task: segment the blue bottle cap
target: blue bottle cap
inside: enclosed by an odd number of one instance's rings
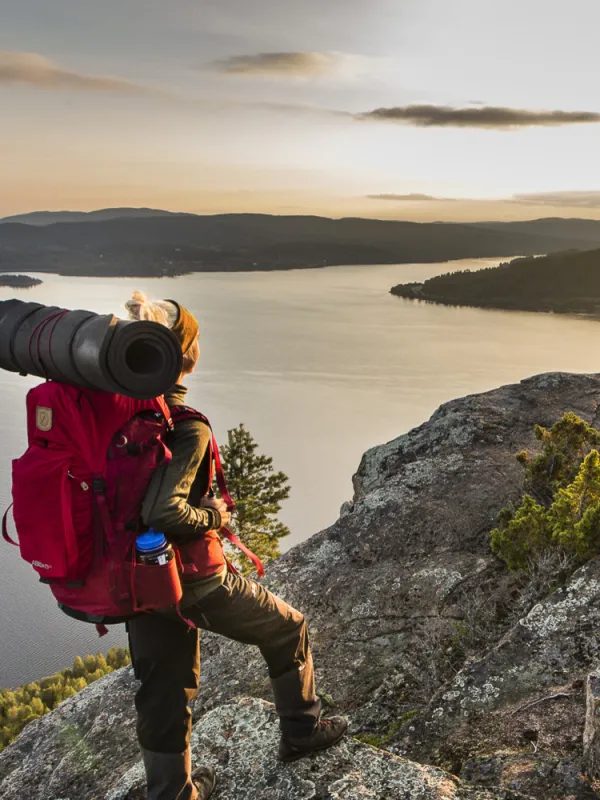
[[[162,533],[156,532],[151,529],[149,532],[139,535],[136,540],[136,547],[139,552],[148,552],[157,550],[166,545],[166,536]]]

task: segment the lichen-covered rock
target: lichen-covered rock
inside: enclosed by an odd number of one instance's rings
[[[196,765],[204,764],[216,767],[218,780],[215,800],[352,800],[380,800],[498,800],[524,797],[499,790],[475,790],[462,786],[456,778],[435,768],[414,763],[347,738],[330,750],[284,766],[277,761],[278,729],[277,719],[272,705],[255,699],[242,698],[206,714],[195,726],[192,738],[193,759]],[[105,795],[105,800],[127,800],[143,782],[141,765],[136,765]]]
[[[459,771],[464,760],[472,761],[461,774],[473,780],[473,759],[486,764],[497,763],[493,780],[547,798],[596,797],[581,775],[580,749],[582,744],[585,711],[584,678],[598,662],[600,651],[600,559],[595,559],[575,573],[564,589],[559,589],[537,605],[482,659],[465,667],[433,700],[428,710],[405,736],[403,746],[393,748],[414,758],[442,763]],[[497,759],[493,754],[511,752],[512,756]]]
[[[583,745],[584,749],[584,761],[587,774],[594,779],[600,778],[600,674],[592,673],[587,677],[586,686],[586,714]]]
[[[136,740],[133,710],[134,679],[131,668],[125,668],[93,683],[84,690],[61,704],[56,710],[27,725],[18,740],[0,754],[0,800],[93,800],[98,800],[103,795],[102,788],[109,785],[139,759],[139,750]]]
[[[567,587],[504,622],[492,621],[481,637],[481,648],[463,646],[470,629],[468,601],[481,608],[491,605],[509,577],[505,567],[490,554],[489,533],[501,508],[519,495],[522,473],[514,454],[537,447],[533,425],[551,426],[567,411],[573,411],[592,425],[599,425],[600,376],[557,374],[540,376],[484,394],[471,396],[443,405],[426,424],[365,454],[354,478],[354,498],[334,525],[288,552],[268,568],[266,584],[307,615],[314,651],[318,689],[337,710],[350,715],[352,734],[417,761],[430,762],[462,775],[485,792],[492,783],[542,800],[597,797],[583,777],[582,742],[585,715],[584,680],[599,664],[600,562],[592,562],[574,576]],[[266,670],[258,651],[203,633],[201,688],[193,709],[195,721],[240,695],[272,699]],[[52,797],[43,793],[49,775],[66,787],[73,756],[60,755],[55,717],[49,716],[27,727],[22,737],[0,756],[0,793],[22,785],[22,794],[6,794],[7,799]],[[133,729],[132,680],[128,671],[113,679],[121,693],[118,707],[98,683],[99,699],[83,710],[76,725],[88,747],[98,748],[102,757],[97,767],[116,779],[136,762]],[[112,733],[102,716],[104,704],[122,715]],[[74,778],[83,799],[86,778],[77,774]],[[76,706],[69,700],[57,715],[70,713]]]

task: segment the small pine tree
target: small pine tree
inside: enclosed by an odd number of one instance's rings
[[[525,489],[540,503],[547,506],[551,503],[557,490],[566,486],[573,480],[584,458],[591,449],[600,445],[600,432],[588,424],[572,412],[568,412],[549,429],[536,425],[534,431],[536,439],[541,442],[542,448],[541,453],[533,458],[525,451],[518,454],[517,459],[525,469]]]
[[[40,716],[45,713],[43,701],[38,697],[34,697],[31,702],[32,713],[36,716]]]
[[[78,678],[85,676],[86,668],[84,662],[81,656],[76,656],[74,660],[72,670],[74,677]]]
[[[549,430],[536,425],[535,436],[542,444],[541,453],[531,459],[526,452],[518,453],[517,459],[525,469],[524,486],[526,492],[517,508],[506,507],[498,515],[498,527],[491,532],[491,548],[513,571],[528,572],[537,558],[551,552],[566,558],[573,568],[600,553],[600,454],[596,448],[600,443],[600,433],[570,411]]]
[[[98,660],[96,655],[89,655],[85,656],[83,660],[84,662],[86,673],[90,674],[95,672],[98,668]]]
[[[600,538],[599,520],[600,516],[600,456],[597,450],[592,450],[585,458],[574,481],[567,487],[558,491],[556,498],[549,511],[548,515],[553,524],[553,537],[559,546],[569,552],[574,553],[577,558],[585,560],[591,558],[599,552]]]
[[[527,568],[531,560],[538,553],[551,546],[552,540],[552,531],[547,516],[547,510],[533,499],[531,495],[526,494],[514,515],[506,521],[504,525],[492,531],[490,544],[492,551],[504,561],[511,570],[516,571]]]
[[[287,476],[282,472],[274,472],[273,459],[258,452],[258,443],[241,423],[237,428],[228,431],[228,443],[222,447],[221,454],[229,488],[236,503],[236,510],[231,528],[248,547],[266,564],[280,555],[279,540],[290,533],[289,529],[277,519],[283,501],[289,497],[290,489]],[[250,574],[254,567],[244,555],[234,556],[242,574]]]
[[[71,687],[76,693],[86,688],[88,684],[85,677],[80,677],[82,678],[75,679],[71,685]]]
[[[130,655],[128,649],[121,647],[113,647],[107,652],[106,660],[109,667],[114,670],[118,669],[131,663]]]

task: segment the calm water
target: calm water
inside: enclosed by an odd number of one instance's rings
[[[419,280],[453,269],[479,268],[499,261],[479,260],[449,264],[348,267],[276,273],[194,275],[175,279],[149,280],[68,278],[43,275],[44,285],[18,295],[22,299],[118,314],[131,290],[141,288],[157,296],[179,299],[199,315],[202,329],[200,370],[190,380],[189,402],[208,414],[221,441],[228,429],[243,421],[278,468],[289,474],[293,491],[281,518],[293,529],[286,548],[331,524],[337,517],[340,504],[352,496],[351,477],[364,450],[399,435],[427,419],[442,402],[550,370],[597,372],[600,360],[600,323],[552,315],[441,307],[391,297],[388,289],[395,283]],[[93,628],[67,619],[56,608],[48,589],[37,583],[33,571],[8,545],[0,547],[0,654],[0,686],[11,686],[46,675],[71,663],[73,657],[124,642],[122,628],[99,641]],[[26,389],[37,381],[3,372],[0,376],[3,398],[0,420],[4,445],[0,468],[0,506],[8,504],[10,485],[10,459],[20,454],[25,445],[24,400]],[[13,290],[0,288],[0,300],[14,296]]]

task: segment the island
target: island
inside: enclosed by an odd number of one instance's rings
[[[517,258],[500,266],[474,271],[465,270],[440,275],[420,283],[401,284],[393,287],[390,292],[399,297],[454,306],[472,306],[486,308],[579,314],[600,316],[600,249],[584,251],[570,250],[539,257]]]
[[[42,280],[24,275],[19,274],[15,275],[5,274],[0,274],[0,287],[25,288],[30,288],[42,284]]]

